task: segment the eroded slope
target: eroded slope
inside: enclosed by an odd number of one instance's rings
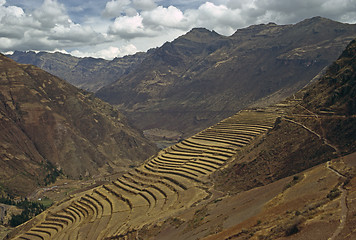
[[[6,193],[26,195],[39,185],[44,185],[46,176],[56,171],[60,171],[70,178],[89,177],[114,171],[119,171],[130,165],[134,165],[155,153],[155,147],[144,138],[140,132],[129,126],[124,116],[107,104],[96,98],[91,94],[81,91],[69,84],[31,65],[21,65],[1,55],[0,60],[0,124],[1,128],[0,143],[1,164],[0,175],[0,185]]]

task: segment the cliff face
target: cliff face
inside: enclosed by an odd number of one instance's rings
[[[50,74],[34,66],[19,64],[1,55],[0,60],[0,124],[1,128],[0,143],[0,159],[2,168],[0,170],[0,186],[6,191],[21,194],[28,193],[39,184],[43,184],[47,175],[60,170],[71,178],[76,178],[109,173],[114,170],[120,171],[145,159],[155,153],[156,148],[144,138],[140,132],[129,125],[123,115],[115,110],[109,105],[94,97],[93,95],[80,90]]]

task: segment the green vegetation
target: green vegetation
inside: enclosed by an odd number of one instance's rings
[[[48,198],[49,197],[45,197],[38,202],[43,205],[45,209],[50,208],[48,207],[52,206],[53,202],[54,201]]]
[[[22,201],[21,201],[16,204],[16,206],[24,210],[22,212],[21,214],[13,215],[9,222],[9,223],[11,227],[15,227],[29,220],[33,217],[37,215],[45,210],[45,207],[40,203],[35,202],[31,202],[26,199]]]
[[[58,177],[62,175],[64,175],[63,174],[62,170],[57,170],[51,162],[47,162],[46,169],[46,170],[50,172],[45,176],[44,181],[46,186],[52,183],[55,183]]]
[[[290,236],[299,232],[298,224],[294,224],[290,226],[286,229],[285,234],[286,232],[286,236]]]
[[[332,189],[327,195],[327,198],[331,200],[333,200],[340,196],[341,194],[340,190],[337,188]]]
[[[46,197],[43,201],[43,203],[27,201],[29,200],[26,198],[19,201],[15,200],[12,197],[8,196],[6,197],[1,197],[0,199],[0,203],[17,206],[18,208],[22,209],[22,210],[21,214],[13,215],[12,216],[9,222],[10,227],[15,227],[29,220],[42,212],[52,204],[52,201]]]
[[[289,183],[285,185],[284,190],[285,190],[293,186],[297,183],[302,179],[302,177],[298,175],[294,175],[296,176],[293,176],[293,180]]]
[[[0,203],[6,204],[9,205],[16,205],[16,202],[10,197],[1,197],[0,199]]]

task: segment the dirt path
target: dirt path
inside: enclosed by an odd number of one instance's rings
[[[326,137],[326,132],[322,125],[321,119],[323,118],[316,113],[308,109],[302,105],[300,104],[297,105],[299,106],[309,113],[311,117],[313,117],[318,121],[320,128],[321,131],[321,135],[316,132],[310,128],[301,123],[297,122],[287,118],[284,118],[285,120],[298,125],[302,127],[308,131],[315,135],[320,139],[322,140],[324,144],[334,149],[334,150],[339,157],[341,157],[340,152],[337,146],[334,145],[329,142]],[[342,117],[343,118],[346,116],[337,116],[338,118]]]
[[[336,153],[339,157],[341,157],[340,152],[337,146],[330,144],[326,138],[326,132],[322,125],[321,119],[318,114],[315,113],[311,111],[303,106],[299,104],[302,108],[306,110],[309,114],[317,120],[318,120],[321,132],[321,134],[319,134],[310,128],[301,123],[292,120],[287,118],[283,118],[287,121],[298,125],[302,127],[322,140],[324,144],[334,149]],[[343,229],[344,229],[346,221],[348,210],[346,198],[347,196],[347,190],[342,186],[344,185],[340,185],[337,189],[341,192],[340,203],[341,208],[340,219],[340,223],[338,227],[333,234],[328,240],[332,240],[336,239]],[[346,176],[330,166],[330,162],[329,160],[326,164],[326,168],[328,169],[339,177],[346,179]]]
[[[309,128],[301,123],[295,121],[287,118],[285,118],[283,119],[287,121],[298,125],[305,129],[311,133],[315,135],[320,139],[322,140],[324,144],[334,149],[337,154],[339,154],[339,151],[337,147],[329,143],[326,138],[325,138],[313,130]]]
[[[345,226],[348,210],[346,198],[347,196],[347,190],[343,188],[343,185],[340,185],[338,188],[341,192],[340,202],[341,208],[340,224],[336,230],[333,234],[328,240],[334,240],[341,232]],[[336,170],[331,167],[330,166],[330,162],[329,160],[326,164],[326,166],[327,168],[338,176],[346,179],[346,177],[342,174]]]

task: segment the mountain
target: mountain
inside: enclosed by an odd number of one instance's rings
[[[0,54],[0,124],[1,128],[0,143],[0,186],[2,191],[14,195],[24,195],[30,193],[40,185],[43,185],[55,176],[61,173],[70,178],[92,177],[92,176],[125,170],[131,165],[135,165],[156,152],[156,148],[143,137],[142,133],[130,126],[125,117],[111,106],[95,97],[90,93],[80,90],[64,81],[34,66],[19,64]]]
[[[7,56],[20,63],[31,64],[37,66],[46,71],[67,81],[77,87],[86,90],[94,92],[104,86],[116,81],[119,77],[128,73],[134,68],[141,63],[146,56],[146,53],[138,53],[133,55],[120,58],[116,58],[110,61],[109,60],[99,59],[89,57],[85,58],[80,58],[58,52],[54,53],[40,52],[36,53],[31,51],[27,52],[15,51],[14,53]]]
[[[356,191],[356,106],[354,102],[356,94],[356,38],[347,47],[336,61],[330,65],[324,75],[319,79],[276,106],[285,110],[286,115],[281,117],[273,129],[262,140],[257,142],[236,160],[223,170],[215,173],[213,177],[216,188],[221,191],[240,192],[247,191],[258,191],[259,186],[261,195],[265,189],[276,190],[269,183],[275,184],[285,177],[295,174],[293,178],[284,183],[284,187],[279,194],[264,203],[263,207],[251,220],[242,221],[219,234],[213,235],[209,239],[240,239],[251,234],[264,236],[271,239],[281,238],[295,234],[294,239],[343,239],[352,239],[356,236],[352,229],[356,219],[353,208],[355,207],[354,195]],[[261,205],[256,200],[256,205],[249,204],[251,210]],[[328,210],[337,204],[335,214]],[[270,219],[278,216],[277,222]],[[252,221],[260,221],[256,226]],[[268,232],[261,229],[270,229]]]
[[[280,93],[270,103],[277,102],[303,87],[327,66],[335,60],[346,46],[356,35],[356,24],[344,24],[320,17],[315,17],[293,25],[260,24],[237,30],[231,37],[221,36],[215,32],[200,28],[194,29],[173,41],[165,43],[162,47],[155,49],[144,59],[140,65],[127,75],[122,76],[115,82],[100,89],[96,94],[100,98],[117,106],[128,115],[135,125],[147,131],[169,130],[186,137],[201,130],[273,93]]]
[[[146,53],[140,53],[122,58],[117,58],[111,61],[91,58],[78,58],[59,53],[14,52],[10,57],[22,63],[33,64],[83,89],[95,92],[97,96],[119,108],[125,113],[133,124],[143,130],[145,135],[163,147],[195,133],[223,119],[248,106],[265,106],[278,102],[304,86],[310,81],[322,73],[324,69],[336,59],[349,42],[356,36],[356,24],[344,24],[320,17],[314,17],[293,25],[277,25],[273,23],[256,25],[237,30],[230,38],[202,28],[197,28],[178,38]]]
[[[323,159],[330,159],[334,157],[352,153],[356,151],[356,106],[355,102],[356,96],[356,41],[353,40],[336,61],[331,64],[323,76],[312,84],[301,90],[279,105],[285,107],[291,104],[295,106],[286,108],[287,117],[281,118],[275,128],[256,149],[250,150],[255,157],[254,161],[248,161],[246,156],[228,170],[218,177],[217,185],[225,189],[233,190],[250,189],[248,182],[254,181],[253,188],[286,176],[309,168],[319,163]],[[293,142],[298,138],[298,143]],[[261,170],[256,172],[256,168]]]
[[[322,76],[311,84],[283,101],[268,107],[244,109],[212,126],[161,151],[148,159],[141,165],[109,183],[72,196],[66,201],[58,203],[37,217],[14,230],[6,239],[133,239],[188,239],[354,239],[356,235],[354,228],[356,221],[356,119],[354,105],[349,105],[348,100],[353,99],[355,83],[356,41],[352,41],[336,62],[330,66]]]

